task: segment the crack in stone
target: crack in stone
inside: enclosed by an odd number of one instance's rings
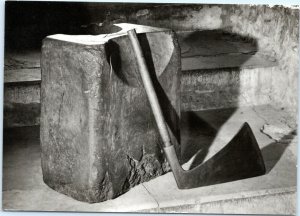
[[[99,199],[105,201],[103,200],[111,199],[113,198],[113,194],[111,182],[109,176],[108,171],[106,171],[105,175],[101,182],[100,183],[100,187],[97,194],[99,197]]]
[[[270,135],[264,131],[263,126],[260,130],[260,132],[267,136],[268,137],[274,142],[279,142],[275,139]],[[264,125],[266,125],[265,123]]]
[[[147,192],[151,197],[151,199],[152,197],[155,202],[156,202],[157,206],[157,210],[161,209],[160,208],[160,205],[158,201],[154,196],[147,188],[143,183],[141,185],[144,187]]]
[[[252,109],[258,117],[264,121],[264,124],[269,124],[268,120],[258,113],[258,111],[254,108],[256,107],[252,106]]]
[[[65,93],[63,91],[61,98],[61,104],[60,102],[58,117],[59,117],[58,121],[58,125],[60,125],[61,117],[61,112],[63,104],[64,97]]]

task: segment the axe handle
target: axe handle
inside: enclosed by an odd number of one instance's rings
[[[158,98],[153,85],[146,63],[140,44],[136,34],[135,28],[127,32],[131,42],[137,61],[139,70],[142,80],[152,111],[154,115],[157,126],[161,137],[163,141],[164,147],[172,146],[166,123],[159,103]]]

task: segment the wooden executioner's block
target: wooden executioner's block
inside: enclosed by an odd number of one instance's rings
[[[175,34],[170,30],[123,23],[114,25],[111,29],[115,32],[95,36],[89,35],[58,35],[48,36],[43,42],[41,64],[42,73],[41,94],[41,138],[43,179],[45,183],[55,190],[79,200],[89,202],[100,202],[117,197],[136,185],[161,175],[170,170],[159,146],[161,141],[147,97],[141,81],[134,53],[126,33],[130,29],[135,28],[137,32],[148,66],[149,70],[169,127],[172,140],[179,156],[180,148],[179,144],[180,137],[179,128],[180,106],[180,51]]]

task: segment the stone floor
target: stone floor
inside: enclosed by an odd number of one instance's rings
[[[185,168],[195,163],[194,152],[204,151],[201,161],[205,161],[221,149],[239,129],[244,121],[248,122],[252,128],[260,146],[268,173],[263,176],[187,190],[178,190],[171,172],[148,182],[144,183],[133,188],[128,192],[118,198],[101,203],[91,204],[80,202],[52,190],[43,183],[40,162],[39,133],[39,127],[26,127],[4,131],[3,190],[3,210],[49,211],[117,212],[178,212],[201,213],[252,214],[296,214],[296,172],[297,150],[296,120],[288,116],[287,111],[269,106],[257,106],[234,109],[212,110],[208,111],[184,113],[182,125],[182,147],[183,159],[186,163]]]

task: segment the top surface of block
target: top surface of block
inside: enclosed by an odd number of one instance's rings
[[[71,35],[59,34],[48,36],[47,38],[64,41],[81,44],[88,45],[100,45],[105,43],[110,39],[122,36],[127,35],[127,31],[132,30],[130,29],[135,29],[138,34],[140,33],[159,32],[169,30],[164,28],[159,28],[141,25],[132,24],[128,23],[117,23],[119,24],[115,24],[108,26],[104,26],[102,31],[106,33],[105,34],[93,35]]]

